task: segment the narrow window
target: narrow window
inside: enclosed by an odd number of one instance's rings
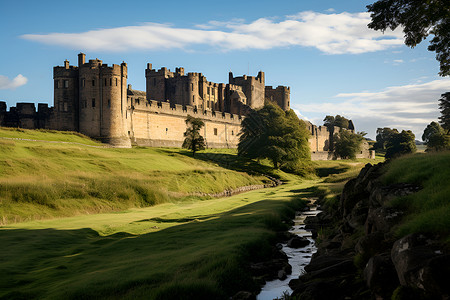
[[[110,78],[110,83],[109,83],[111,87],[112,85],[112,78]]]
[[[218,131],[217,132],[217,128],[214,128],[214,135],[218,136],[217,135]]]
[[[92,98],[92,108],[96,107],[95,106],[95,98]]]
[[[95,86],[95,79],[93,79],[92,82],[92,86]]]
[[[191,90],[194,91],[194,85],[195,84],[191,83]]]
[[[64,80],[64,88],[68,88],[69,87],[69,83],[68,80]]]
[[[68,104],[66,101],[64,104],[64,111],[67,112],[68,110]]]
[[[118,86],[118,80],[119,79],[115,78],[115,86]]]
[[[193,105],[195,102],[195,96],[193,96],[192,101]]]
[[[111,101],[112,100],[108,99],[108,108],[112,107],[111,106]]]
[[[212,94],[214,97],[215,93],[215,89],[212,89]]]
[[[81,81],[81,86],[84,87],[85,87],[85,81],[84,77]]]
[[[234,131],[232,130],[231,134],[234,135]]]
[[[59,82],[60,81],[56,80],[54,82],[54,88],[57,89],[59,88]]]
[[[140,102],[139,98],[138,97],[136,100],[136,104],[138,104],[139,106]]]
[[[104,82],[104,86],[108,85],[107,84],[107,79],[105,77]]]
[[[210,101],[207,101],[207,106],[209,109],[210,105]]]
[[[210,94],[210,87],[207,87],[207,94]]]

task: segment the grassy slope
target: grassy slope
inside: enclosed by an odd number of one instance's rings
[[[450,247],[450,152],[441,152],[428,154],[421,153],[402,157],[391,162],[386,168],[386,173],[382,179],[385,184],[399,183],[404,182],[420,185],[423,189],[416,193],[406,197],[402,197],[394,200],[390,205],[399,207],[407,213],[401,224],[396,230],[398,236],[402,236],[414,232],[429,232],[439,234],[446,242]]]
[[[257,175],[251,176],[246,173],[222,168],[216,164],[193,159],[187,151],[172,149],[138,148],[128,149],[96,148],[79,144],[35,142],[19,140],[0,139],[0,224],[36,219],[121,210],[131,207],[142,207],[161,203],[186,200],[190,199],[189,193],[201,192],[206,193],[216,193],[242,186],[262,183],[268,179]],[[31,138],[80,143],[102,146],[94,141],[72,134],[23,130],[17,131],[0,128],[0,137]]]
[[[99,149],[77,145],[66,145],[0,140],[1,159],[2,214],[47,216],[53,214],[57,216],[72,215],[74,210],[82,215],[69,217],[9,224],[0,231],[0,249],[0,298],[110,298],[199,299],[224,298],[241,289],[247,289],[254,284],[245,269],[246,264],[269,256],[270,249],[269,242],[274,239],[275,231],[286,229],[282,221],[292,217],[294,210],[305,203],[300,200],[315,192],[320,179],[302,180],[294,176],[272,171],[265,166],[241,160],[230,150],[213,150],[208,153],[200,153],[195,161],[182,151],[167,149]],[[260,182],[259,178],[231,170],[243,171],[245,168],[259,172],[267,171],[275,176],[291,180],[288,184],[268,190],[260,190],[221,199],[203,200],[192,197],[182,201],[172,201],[167,191],[186,193],[199,190],[214,192],[237,185]],[[324,175],[334,174],[323,187],[332,186],[333,192],[338,192],[349,173],[354,174],[366,162],[317,162]],[[132,206],[146,206],[143,195],[146,190],[157,191],[155,198],[169,202],[149,207],[133,208],[114,213],[86,214],[98,211],[117,210]],[[130,198],[116,196],[122,192]],[[38,139],[60,138],[53,136]],[[44,203],[35,205],[36,200]]]

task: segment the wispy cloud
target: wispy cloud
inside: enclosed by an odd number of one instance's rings
[[[151,50],[155,51],[174,48],[191,50],[200,45],[223,51],[255,49],[269,49],[279,47],[290,47],[295,46],[316,48],[325,54],[355,54],[382,50],[403,44],[402,34],[400,30],[383,34],[366,28],[371,19],[368,13],[336,13],[328,14],[306,11],[295,15],[287,16],[282,20],[277,22],[278,18],[261,18],[249,23],[241,19],[234,19],[227,22],[211,21],[206,24],[199,24],[191,28],[181,28],[170,25],[157,23],[146,23],[136,26],[131,26],[103,29],[99,29],[78,33],[25,34],[20,37],[25,39],[51,45],[57,45],[79,50],[108,51]]]
[[[373,137],[377,127],[387,127],[396,128],[400,130],[407,129],[411,130],[416,134],[416,138],[420,139],[424,129],[431,121],[436,120],[439,115],[438,102],[440,95],[450,90],[450,78],[444,78],[424,83],[389,87],[381,91],[375,92],[342,93],[335,96],[336,102],[332,101],[320,104],[315,104],[295,105],[295,108],[299,110],[304,114],[313,113],[323,113],[323,116],[340,114],[352,119],[355,123],[357,130],[363,130],[369,133]]]
[[[28,80],[27,78],[20,74],[13,79],[12,80],[10,79],[6,76],[0,75],[0,90],[5,89],[9,89],[13,90],[21,86],[26,84]]]

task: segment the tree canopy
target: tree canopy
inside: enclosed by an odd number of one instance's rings
[[[362,134],[356,134],[349,130],[341,129],[339,132],[334,134],[334,153],[343,159],[356,159],[356,153],[359,152],[364,138]]]
[[[299,120],[295,113],[291,110],[286,112],[276,105],[271,103],[266,103],[264,107],[258,110],[252,111],[242,122],[242,128],[240,134],[240,140],[238,146],[238,154],[245,157],[252,158],[268,158],[273,164],[274,168],[284,167],[290,169],[295,169],[295,165],[302,159],[310,160],[310,155],[308,141],[309,134],[303,121]]]
[[[428,35],[433,34],[428,50],[436,52],[436,58],[440,64],[440,70],[439,75],[444,76],[450,75],[450,1],[446,0],[380,0],[366,7],[371,14],[371,22],[367,26],[372,29],[384,31],[389,28],[393,30],[402,25],[405,39],[404,42],[408,47],[414,47],[425,39]]]
[[[422,140],[427,144],[427,151],[436,151],[448,149],[450,148],[450,136],[445,134],[444,130],[438,123],[433,121],[426,127],[422,136]]]
[[[450,91],[446,93],[442,94],[440,99],[439,102],[439,108],[441,112],[441,117],[440,115],[439,120],[442,126],[442,128],[446,130],[446,135],[450,134]]]
[[[204,138],[200,134],[200,129],[204,126],[204,122],[201,119],[192,117],[193,116],[188,115],[185,121],[188,127],[184,133],[185,139],[181,147],[192,150],[194,157],[196,152],[200,150],[204,150],[206,146]]]
[[[375,149],[385,150],[386,148],[387,143],[391,138],[394,134],[398,134],[398,130],[394,128],[395,129],[387,128],[389,127],[386,127],[382,128],[377,128],[376,142],[374,146]]]
[[[412,131],[408,130],[408,131],[403,130],[402,132],[398,133],[393,133],[389,138],[387,142],[386,148],[386,152],[385,157],[389,159],[390,158],[394,158],[404,154],[413,153],[416,151],[415,136]]]
[[[336,127],[347,129],[351,129],[354,130],[353,122],[350,120],[340,115],[332,116],[327,115],[324,119],[324,125],[328,128],[330,132],[333,132],[335,126]],[[352,128],[348,127],[351,125]]]

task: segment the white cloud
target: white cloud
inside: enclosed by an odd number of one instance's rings
[[[11,80],[6,76],[0,75],[0,90],[3,89],[9,89],[13,90],[16,89],[16,88],[26,84],[28,80],[27,78],[20,74],[15,77],[15,78]]]
[[[251,49],[269,49],[277,47],[289,47],[293,46],[314,47],[327,54],[355,54],[382,50],[403,44],[403,39],[400,30],[383,34],[367,28],[370,18],[369,13],[340,13],[328,14],[306,11],[295,15],[287,16],[283,20],[278,22],[273,18],[261,18],[249,23],[241,19],[233,19],[228,22],[211,21],[206,24],[195,25],[194,28],[178,28],[171,25],[155,23],[146,23],[136,26],[130,26],[105,29],[99,29],[78,33],[25,34],[22,38],[46,44],[63,46],[79,50],[106,51],[157,50],[175,48],[189,50],[196,46],[205,45],[224,51]]]
[[[294,105],[296,109],[301,110],[303,114],[313,113],[322,113],[323,117],[326,115],[343,115],[353,120],[358,131],[364,131],[368,132],[370,137],[375,138],[375,132],[377,127],[387,127],[396,128],[400,130],[411,130],[416,134],[416,138],[420,139],[424,129],[431,121],[437,121],[437,118],[440,114],[438,108],[438,100],[442,94],[450,90],[450,78],[444,78],[424,83],[389,87],[381,91],[375,92],[342,93],[335,96],[336,101],[317,104]]]

